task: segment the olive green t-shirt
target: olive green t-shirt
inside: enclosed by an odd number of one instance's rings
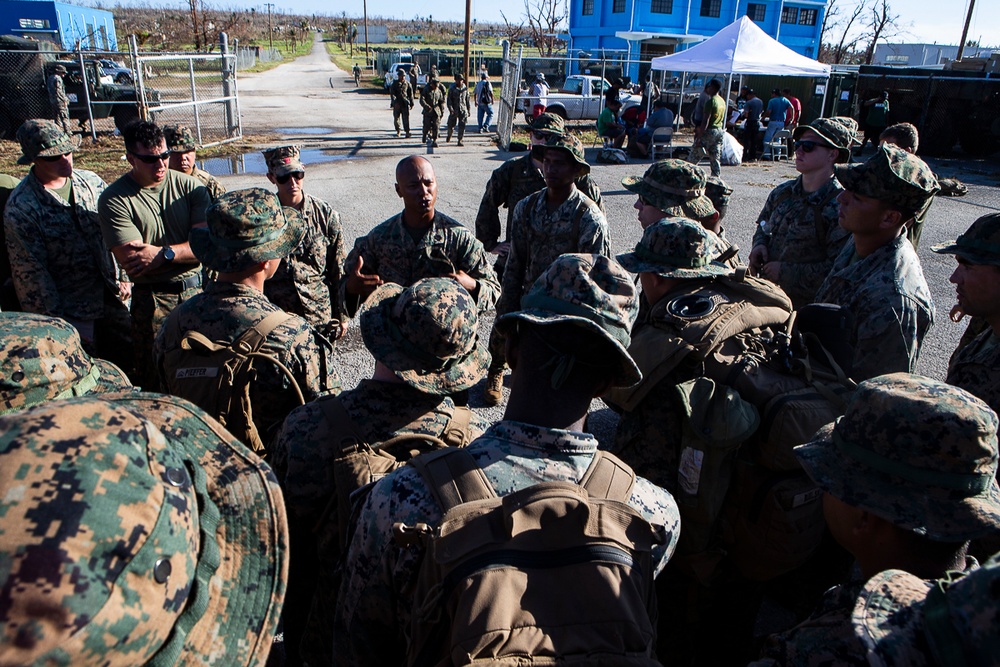
[[[726,105],[722,98],[718,95],[714,95],[705,103],[704,113],[708,119],[707,129],[722,129],[725,125],[725,119]]]
[[[188,242],[191,227],[205,222],[210,199],[207,189],[196,178],[168,169],[165,180],[155,187],[142,188],[128,173],[108,186],[99,199],[98,208],[102,233],[108,247],[112,248],[134,241],[163,246]],[[167,281],[197,273],[199,264],[181,264],[153,277],[135,278],[136,284]]]

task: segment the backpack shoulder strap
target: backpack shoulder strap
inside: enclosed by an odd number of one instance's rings
[[[469,431],[472,415],[472,410],[467,406],[456,406],[449,421],[441,435],[441,439],[451,446],[458,447],[462,447],[468,444],[471,440]]]
[[[244,354],[258,350],[272,331],[293,316],[289,313],[279,310],[268,315],[241,335],[233,342],[232,346],[236,351]]]
[[[636,478],[634,471],[626,464],[614,455],[604,451],[598,450],[580,482],[581,486],[585,488],[590,496],[624,502],[629,500]]]
[[[333,443],[339,450],[341,455],[357,448],[362,444],[366,443],[366,439],[361,432],[356,423],[336,395],[331,395],[320,398],[317,402],[332,431],[340,438]]]
[[[496,498],[496,493],[484,473],[470,453],[465,448],[447,448],[426,453],[411,459],[410,464],[416,468],[439,504],[443,512],[467,502]]]

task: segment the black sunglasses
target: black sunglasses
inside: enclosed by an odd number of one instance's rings
[[[56,162],[72,154],[72,152],[69,152],[58,155],[50,156],[39,156],[41,160],[48,162]]]
[[[275,176],[276,183],[284,185],[292,178],[298,181],[302,181],[305,177],[305,173],[300,171],[292,172],[279,176]]]
[[[818,142],[809,140],[799,140],[794,142],[794,149],[797,150],[801,148],[804,153],[808,153],[812,152],[815,148],[819,147],[823,147],[825,145]]]
[[[169,150],[159,154],[150,155],[140,154],[130,151],[129,152],[133,157],[146,164],[156,164],[154,163],[165,161],[169,159],[171,153]]]

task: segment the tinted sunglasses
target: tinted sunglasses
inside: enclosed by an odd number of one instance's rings
[[[815,141],[807,140],[799,140],[794,142],[794,149],[796,150],[801,149],[805,153],[809,153],[818,147],[826,147],[826,145]]]
[[[133,157],[146,164],[156,164],[156,163],[168,160],[171,154],[170,150],[162,153],[151,155],[139,154],[129,151]]]
[[[300,181],[304,179],[306,173],[299,171],[292,172],[279,176],[275,176],[276,183],[284,185],[288,183],[291,178],[295,178],[295,180]]]
[[[47,162],[56,162],[72,154],[72,152],[69,152],[58,155],[50,156],[39,156],[39,160],[40,159]]]

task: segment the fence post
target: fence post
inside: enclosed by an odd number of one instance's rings
[[[219,36],[220,55],[221,54],[220,62],[222,77],[223,97],[226,98],[225,105],[226,128],[227,136],[233,136],[236,129],[236,112],[233,99],[233,85],[232,78],[233,74],[229,72],[228,61],[229,50],[228,43],[228,35],[223,31]]]
[[[92,101],[90,95],[90,90],[88,74],[85,63],[82,51],[78,51],[79,61],[83,82],[84,93],[90,126],[92,141],[96,143],[97,138],[96,134],[96,130],[93,113]]]

